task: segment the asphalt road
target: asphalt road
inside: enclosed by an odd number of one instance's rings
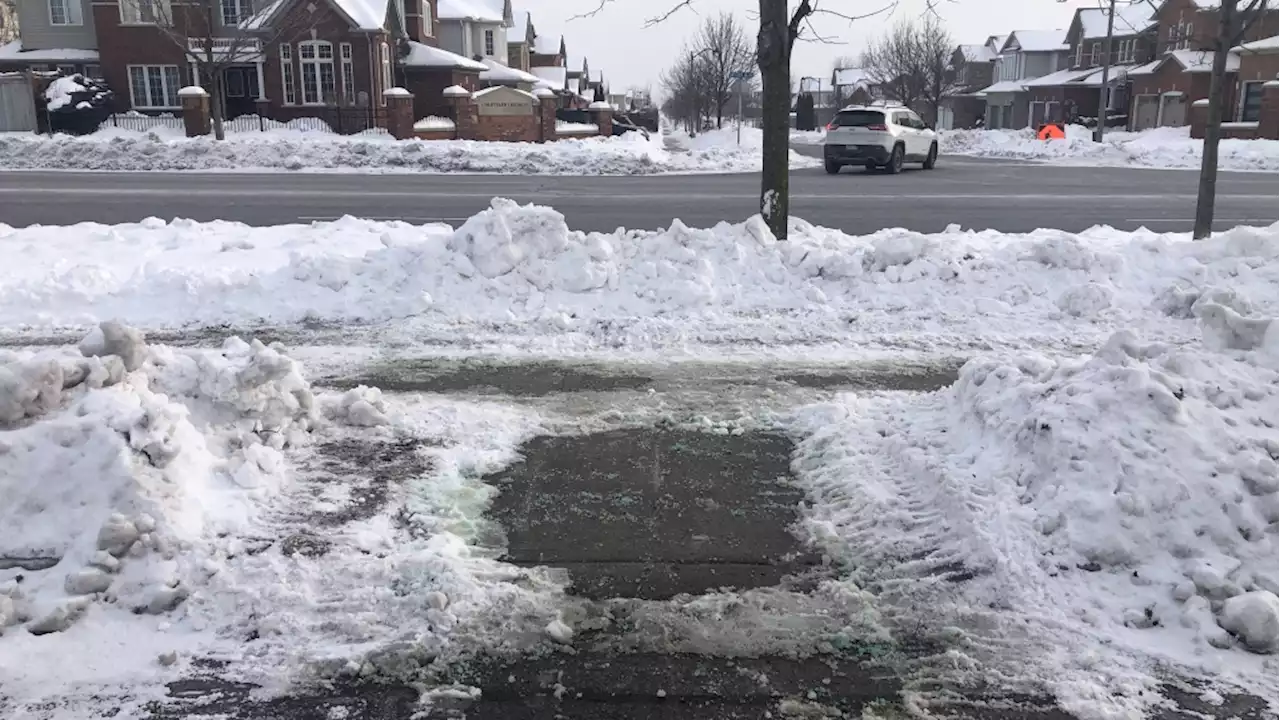
[[[494,196],[553,206],[566,215],[571,228],[593,231],[668,227],[675,217],[692,226],[709,226],[724,220],[740,221],[755,212],[759,179],[753,174],[620,177],[543,177],[531,176],[307,173],[102,173],[21,171],[0,173],[0,222],[12,225],[133,222],[147,217],[234,220],[257,226],[331,219],[347,214],[378,219],[457,223],[487,206]],[[1191,228],[1197,181],[1196,172],[1186,171],[1056,167],[1018,162],[944,157],[935,171],[908,170],[895,177],[847,169],[832,178],[819,169],[796,170],[792,176],[792,213],[813,223],[854,233],[866,233],[893,226],[934,233],[952,224],[1014,232],[1051,227],[1075,232],[1100,223],[1129,230],[1141,226],[1163,231],[1185,231]],[[1277,222],[1278,179],[1271,173],[1223,173],[1219,177],[1217,212],[1218,226]]]

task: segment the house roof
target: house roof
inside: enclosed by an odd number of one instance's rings
[[[1207,51],[1186,49],[1169,52],[1163,61],[1174,60],[1188,73],[1204,73],[1211,72],[1213,60],[1213,51]],[[1226,72],[1239,72],[1240,56],[1234,53],[1228,53],[1227,58]]]
[[[388,0],[332,0],[333,4],[351,19],[354,25],[363,30],[377,30],[385,27],[389,4]]]
[[[1007,48],[1016,43],[1022,52],[1043,52],[1067,50],[1068,46],[1065,42],[1066,30],[1060,29],[1053,30],[1018,30],[1010,34],[1001,48],[1002,52]]]
[[[509,35],[509,43],[522,43],[526,42],[532,22],[530,12],[522,8],[517,5],[513,5],[513,28]]]
[[[1141,33],[1154,24],[1154,15],[1152,6],[1143,1],[1130,4],[1117,6],[1113,29],[1113,35],[1129,35]],[[1105,8],[1091,7],[1077,10],[1083,39],[1089,39],[1106,37],[1109,13]]]
[[[1234,48],[1232,52],[1241,53],[1264,54],[1275,54],[1280,51],[1280,36],[1274,36],[1242,44]]]
[[[540,54],[559,54],[563,41],[561,37],[555,37],[548,35],[543,35],[539,34],[535,38],[533,51]]]
[[[438,67],[455,68],[469,70],[485,71],[489,69],[486,64],[472,60],[436,47],[429,46],[415,41],[409,41],[410,53],[401,63],[407,67]]]
[[[479,61],[489,69],[480,73],[479,79],[492,82],[510,82],[535,84],[539,81],[538,77],[515,68],[509,67],[491,59],[486,58]]]
[[[992,50],[998,54],[1008,39],[1008,34],[1004,35],[996,35],[990,36],[985,44],[986,45],[992,48]]]
[[[567,77],[566,68],[554,66],[537,66],[530,68],[530,72],[547,83],[549,87],[558,90],[562,90],[567,89],[566,81]]]
[[[469,20],[485,22],[502,23],[506,21],[507,0],[438,0],[437,11],[439,18],[443,20]]]
[[[976,93],[982,95],[997,93],[1009,93],[1022,92],[1026,89],[1024,85],[1021,81],[1001,81],[985,88]]]
[[[1027,87],[1056,87],[1074,83],[1093,73],[1097,69],[1065,69],[1041,77],[1023,81],[1022,84]]]
[[[0,61],[44,62],[49,61],[70,61],[97,62],[99,58],[99,52],[95,50],[71,49],[46,49],[24,50],[21,41],[14,41],[0,46]]]
[[[993,61],[997,56],[996,51],[984,44],[965,44],[958,47],[959,51],[967,62],[976,62]]]

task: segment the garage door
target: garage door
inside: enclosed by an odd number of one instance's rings
[[[1141,95],[1136,98],[1135,103],[1134,130],[1142,130],[1156,127],[1159,117],[1159,96],[1153,95]]]
[[[1187,104],[1185,95],[1167,95],[1162,98],[1164,106],[1160,121],[1160,126],[1171,127],[1182,126],[1187,124]]]
[[[16,74],[0,75],[0,132],[31,132],[36,130],[36,118],[33,93],[30,84],[24,76]]]

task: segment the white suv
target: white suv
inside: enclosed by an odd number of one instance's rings
[[[905,162],[921,162],[924,169],[934,169],[938,154],[937,135],[917,114],[904,107],[852,106],[840,110],[828,126],[824,143],[824,163],[827,174],[837,174],[843,165],[863,165],[870,171],[881,167],[891,173],[899,173]]]

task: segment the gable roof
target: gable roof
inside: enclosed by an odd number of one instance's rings
[[[1010,34],[1001,48],[1002,53],[1016,45],[1021,52],[1043,52],[1069,50],[1069,46],[1065,43],[1066,31],[1062,29],[1052,30],[1018,30]]]
[[[539,34],[535,36],[535,39],[533,51],[539,54],[544,54],[553,55],[561,53],[564,47],[563,36],[557,39],[552,36]]]
[[[385,29],[388,17],[391,12],[399,13],[400,3],[389,0],[328,0],[335,9],[354,27],[360,30],[372,31]],[[240,24],[244,30],[259,30],[269,27],[272,20],[295,0],[276,0]]]
[[[401,62],[406,67],[439,67],[478,71],[482,72],[489,69],[487,65],[433,46],[426,45],[415,41],[408,41],[410,52]]]
[[[566,80],[567,73],[565,67],[545,66],[530,67],[530,72],[534,75],[547,83],[549,87],[558,90],[562,90],[567,89]]]
[[[960,52],[966,62],[986,62],[993,61],[997,56],[997,52],[985,44],[965,44],[958,46],[958,52]]]
[[[509,3],[505,0],[438,0],[437,11],[438,17],[442,20],[466,20],[497,23],[507,23],[509,8]]]
[[[1232,49],[1232,52],[1238,53],[1255,54],[1276,54],[1280,49],[1280,36],[1273,36],[1242,44]]]
[[[1127,5],[1118,5],[1113,26],[1113,35],[1131,35],[1143,32],[1152,26],[1155,21],[1153,9],[1148,3],[1141,1]],[[1082,39],[1087,39],[1106,37],[1109,13],[1106,9],[1095,7],[1077,9],[1072,27],[1078,22]]]
[[[488,58],[479,61],[489,69],[480,73],[480,80],[495,82],[509,82],[535,84],[539,81],[538,76],[510,67]]]

